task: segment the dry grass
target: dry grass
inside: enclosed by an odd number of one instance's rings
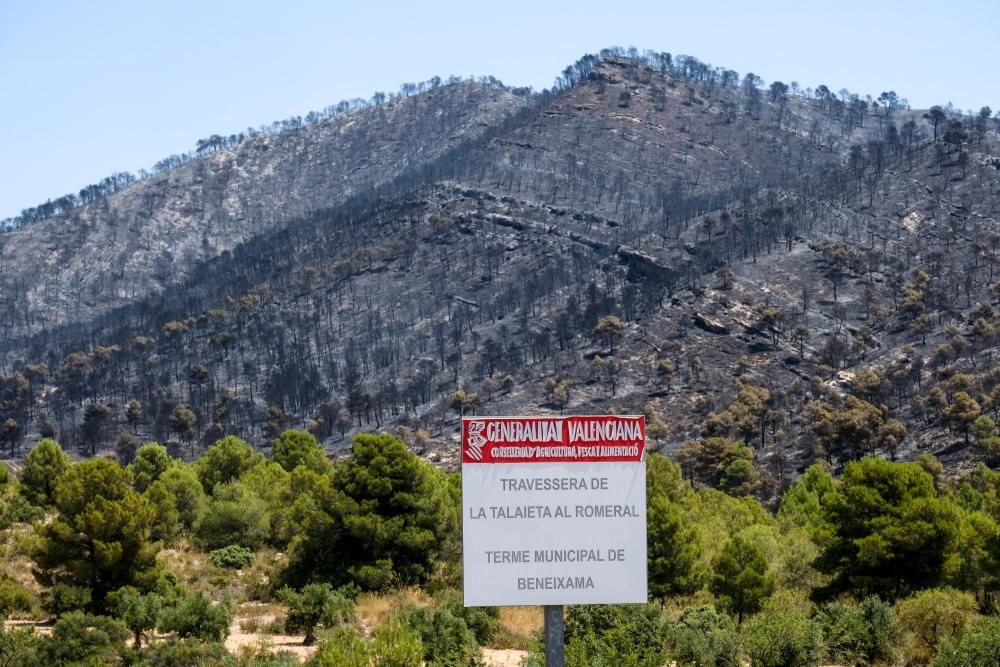
[[[431,602],[431,598],[423,591],[415,587],[408,587],[387,593],[367,593],[360,595],[357,599],[357,608],[359,623],[362,631],[369,635],[383,623],[389,616],[393,612],[413,605],[427,607]]]
[[[303,635],[291,635],[283,634],[284,619],[287,611],[283,604],[253,602],[240,605],[230,629],[230,633],[225,642],[226,648],[237,657],[241,664],[250,664],[256,659],[262,660],[280,653],[293,654],[298,662],[303,662],[313,655],[318,647],[302,645]]]
[[[284,605],[273,603],[267,603],[251,602],[240,606],[234,619],[243,633],[252,634],[280,634],[283,627],[286,614],[286,609]]]
[[[218,590],[218,582],[213,580],[215,571],[207,555],[197,549],[185,538],[181,538],[173,548],[162,550],[157,557],[165,566],[167,570],[175,574],[179,583],[191,590],[204,592],[209,595]]]
[[[544,624],[542,607],[532,606],[500,607],[500,626],[491,643],[495,649],[527,649],[541,631]]]
[[[26,588],[36,594],[41,593],[41,587],[35,580],[31,572],[34,563],[27,555],[30,545],[30,541],[34,535],[32,527],[24,524],[18,524],[4,531],[0,537],[0,559],[2,571]]]
[[[272,582],[276,574],[287,565],[287,556],[283,552],[279,552],[271,548],[264,548],[257,551],[252,562],[245,568],[236,573],[236,582],[241,592],[242,599],[255,600],[265,600],[270,598],[272,594]]]
[[[45,617],[45,613],[40,607],[40,599],[43,588],[36,580],[32,573],[34,563],[27,554],[34,536],[33,528],[29,525],[23,524],[17,524],[0,533],[0,575],[8,576],[30,593],[32,610],[28,612],[17,611],[12,614],[13,617],[38,620]]]

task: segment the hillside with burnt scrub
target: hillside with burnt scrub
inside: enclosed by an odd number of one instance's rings
[[[534,94],[484,84],[453,84],[243,143],[182,165],[81,209],[2,235],[4,295],[0,445],[14,459],[43,434],[86,456],[107,450],[125,457],[146,439],[169,443],[175,456],[193,457],[224,434],[238,434],[263,450],[287,426],[309,429],[334,454],[358,431],[397,431],[416,452],[447,466],[456,462],[457,419],[461,414],[646,413],[652,447],[672,454],[695,482],[773,498],[813,461],[839,465],[868,454],[907,459],[933,453],[951,473],[1000,455],[996,425],[1000,380],[992,365],[997,336],[1000,140],[988,109],[970,116],[947,109],[912,110],[893,92],[871,99],[822,85],[813,90],[706,65],[693,58],[609,50],[568,67],[552,90]],[[154,249],[122,222],[126,208],[134,220],[160,220],[166,235]],[[124,261],[132,290],[104,264]]]

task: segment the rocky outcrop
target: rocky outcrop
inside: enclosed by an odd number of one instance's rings
[[[728,335],[729,331],[727,327],[718,321],[707,316],[701,313],[695,313],[693,317],[693,321],[695,325],[706,332],[718,335]]]

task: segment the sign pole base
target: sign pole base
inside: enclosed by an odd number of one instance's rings
[[[565,661],[564,626],[563,605],[545,605],[544,611],[545,659],[545,667],[564,667]]]

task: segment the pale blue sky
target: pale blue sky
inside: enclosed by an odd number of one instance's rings
[[[999,0],[733,1],[686,0],[577,2],[505,1],[350,2],[165,0],[104,1],[0,0],[0,218],[95,182],[113,171],[148,168],[161,157],[190,150],[196,140],[214,133],[228,134],[381,90],[397,90],[399,83],[455,74],[491,74],[510,84],[548,87],[563,68],[581,55],[613,44],[682,53],[745,73],[751,70],[768,82],[778,79],[874,95],[891,88],[919,108],[951,101],[960,109],[1000,108],[1000,67],[998,61]]]

